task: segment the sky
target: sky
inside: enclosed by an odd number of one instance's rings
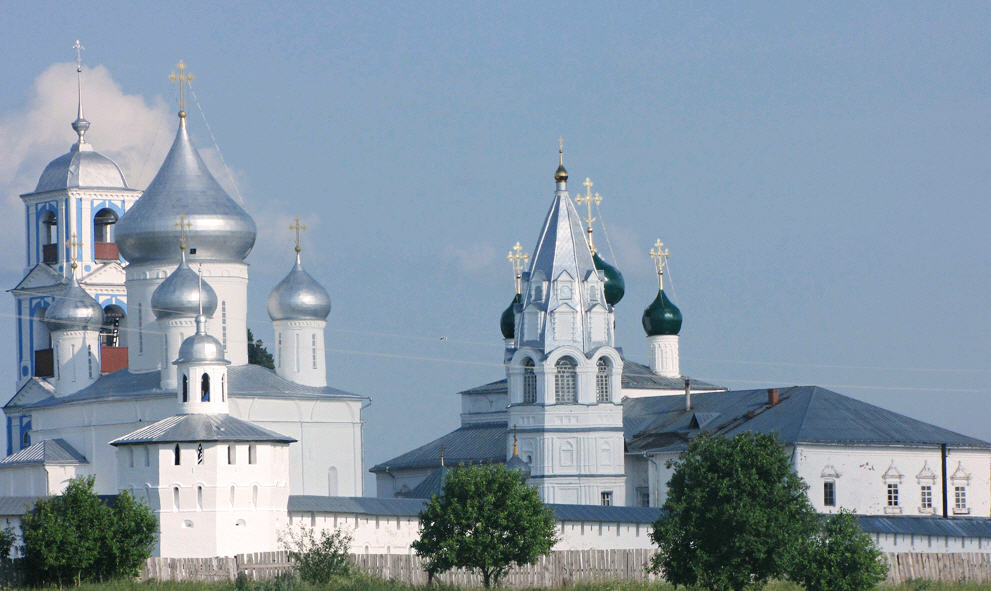
[[[683,374],[735,388],[813,384],[991,441],[991,341],[989,229],[991,170],[991,3],[782,4],[778,3],[395,2],[29,3],[0,1],[4,81],[0,95],[0,214],[22,220],[19,194],[31,191],[46,163],[66,151],[75,137],[68,123],[75,117],[74,41],[84,44],[84,100],[91,144],[120,163],[131,186],[144,188],[162,161],[175,131],[176,90],[167,79],[181,58],[193,74],[189,132],[218,178],[255,218],[260,232],[251,256],[248,326],[266,342],[273,335],[264,299],[293,263],[291,218],[305,222],[303,263],[334,300],[327,331],[328,381],[335,387],[371,396],[364,432],[366,469],[458,426],[461,390],[504,377],[499,317],[513,296],[512,271],[504,255],[518,241],[531,252],[553,195],[559,136],[563,137],[573,196],[588,176],[602,197],[595,229],[599,251],[626,276],[627,293],[616,309],[616,340],[628,359],[646,363],[647,345],[639,318],[656,293],[656,277],[647,250],[660,237],[671,252],[666,288],[685,316],[680,345]],[[23,223],[0,236],[0,281],[12,288],[23,275]],[[0,379],[14,387],[14,342],[0,339]],[[12,335],[12,297],[0,331]]]

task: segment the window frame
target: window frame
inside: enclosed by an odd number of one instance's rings
[[[823,505],[827,507],[836,507],[836,484],[835,480],[827,480],[823,482]]]

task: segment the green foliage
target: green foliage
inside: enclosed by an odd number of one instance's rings
[[[676,463],[661,516],[654,525],[651,538],[660,547],[652,562],[652,570],[663,572],[667,580],[677,585],[698,586],[715,591],[761,588],[769,579],[783,577],[795,558],[795,550],[814,533],[816,516],[806,496],[807,484],[794,472],[787,454],[774,436],[754,433],[742,433],[731,439],[719,436],[703,435],[693,440]]]
[[[271,369],[275,370],[274,359],[273,355],[265,348],[262,340],[255,340],[250,329],[247,330],[248,352],[248,363],[262,366]]]
[[[790,572],[792,579],[802,584],[807,591],[861,591],[872,588],[885,579],[888,567],[879,550],[869,536],[860,529],[853,514],[844,510],[822,520],[819,531],[806,542]]]
[[[539,556],[548,554],[555,542],[555,522],[551,512],[541,501],[535,489],[528,486],[523,475],[502,465],[479,465],[475,466],[460,466],[448,473],[440,496],[434,496],[420,514],[421,525],[420,538],[412,544],[417,554],[424,558],[429,576],[455,568],[473,569],[481,573],[485,587],[498,582],[510,566],[534,563]]]
[[[335,578],[347,575],[351,568],[350,551],[351,536],[339,530],[332,531],[321,530],[318,538],[312,528],[299,527],[295,529],[291,527],[280,533],[280,541],[288,552],[289,557],[302,581],[315,584],[325,584]]]
[[[147,506],[137,502],[126,491],[119,494],[112,508],[103,505],[93,490],[94,476],[72,479],[62,495],[38,499],[33,508],[22,520],[22,534],[24,545],[24,565],[28,579],[34,583],[62,585],[84,581],[105,581],[115,578],[136,575],[142,563],[151,553],[158,522]]]
[[[13,529],[8,526],[0,531],[0,562],[5,564],[11,560],[10,556],[16,542],[16,535]]]

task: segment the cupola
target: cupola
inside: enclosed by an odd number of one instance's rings
[[[663,276],[669,253],[659,238],[649,252],[658,275],[659,289],[654,301],[645,310],[642,317],[642,324],[647,336],[650,355],[649,359],[651,371],[656,374],[667,377],[680,377],[680,368],[678,334],[682,325],[682,314],[666,295],[663,284]]]
[[[231,363],[225,358],[223,346],[218,339],[206,333],[206,317],[201,315],[196,317],[196,332],[184,340],[179,348],[178,357],[174,362],[177,372],[177,391],[180,413],[203,413],[212,414],[228,412],[227,386],[227,367]]]
[[[503,312],[500,319],[500,328],[504,339],[509,340],[514,339],[515,333],[515,308],[521,301],[521,294],[517,293],[508,307]]]
[[[625,281],[620,271],[614,266],[608,263],[599,256],[598,252],[593,252],[593,262],[596,269],[603,272],[605,278],[604,289],[604,296],[608,304],[614,306],[622,299],[625,294]]]
[[[50,331],[89,330],[99,331],[103,321],[103,310],[98,302],[80,286],[73,275],[69,280],[68,285],[63,293],[55,298],[54,303],[47,310],[44,316],[43,321]]]
[[[212,317],[218,305],[218,298],[212,287],[201,279],[200,275],[191,269],[186,259],[185,248],[180,255],[180,263],[176,268],[154,291],[151,299],[152,311],[157,319],[181,318],[193,318],[199,314]]]
[[[301,264],[300,253],[297,252],[296,262],[290,271],[275,287],[270,294],[267,303],[267,310],[270,317],[273,321],[284,320],[325,320],[331,311],[331,300],[327,291],[310,275],[303,268]]]
[[[682,315],[678,307],[673,304],[661,288],[652,303],[645,310],[642,317],[642,324],[647,336],[672,335],[678,335],[682,325]]]

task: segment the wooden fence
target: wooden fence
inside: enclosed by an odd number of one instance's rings
[[[501,582],[507,587],[551,587],[576,583],[609,580],[655,580],[655,576],[647,573],[646,568],[654,551],[649,549],[629,549],[625,550],[582,550],[556,551],[541,559],[534,565],[511,569]],[[228,581],[240,576],[252,580],[270,579],[292,570],[286,552],[267,552],[215,558],[148,558],[142,578],[166,581]],[[991,553],[886,553],[885,557],[890,565],[888,582],[897,584],[913,579],[953,582],[991,582]],[[353,555],[355,565],[359,570],[379,578],[414,584],[425,584],[428,580],[421,561],[416,555],[384,554]],[[482,586],[481,575],[459,570],[445,573],[435,578],[437,582],[466,587]]]

